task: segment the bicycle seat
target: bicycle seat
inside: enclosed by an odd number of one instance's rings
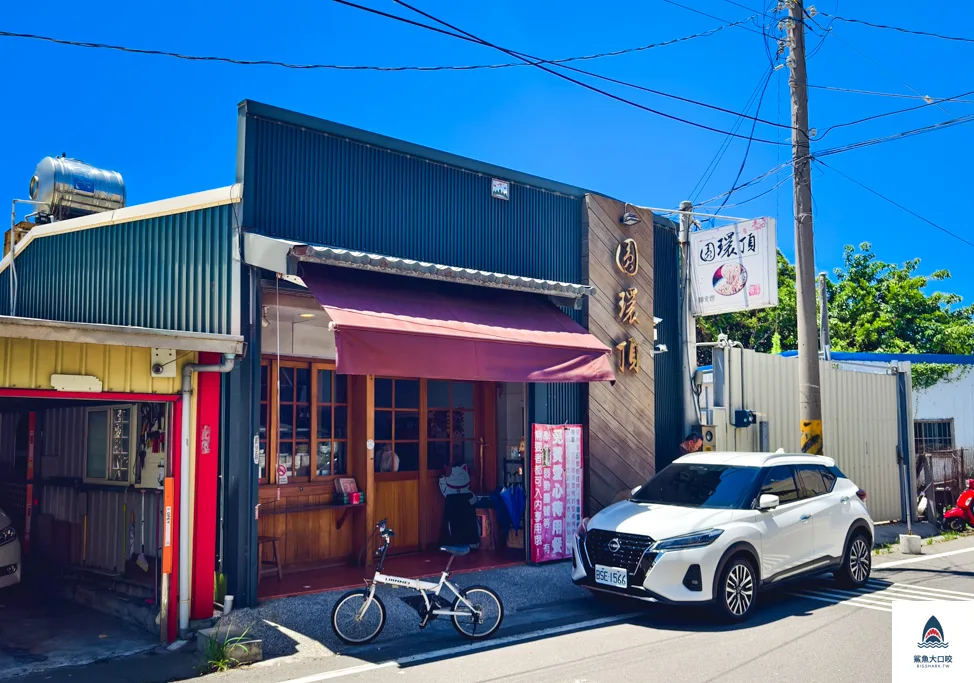
[[[443,546],[439,549],[442,551],[450,554],[454,556],[462,556],[468,554],[470,550],[469,546]]]

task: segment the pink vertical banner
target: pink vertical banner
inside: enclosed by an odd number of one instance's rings
[[[569,539],[580,523],[582,511],[582,427],[578,425],[548,425],[534,424],[532,431],[532,467],[530,532],[531,562],[545,562],[565,559],[571,556]]]

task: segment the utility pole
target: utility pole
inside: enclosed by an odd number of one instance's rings
[[[694,377],[697,366],[696,359],[696,325],[692,307],[692,283],[690,278],[691,258],[689,239],[693,226],[692,201],[682,201],[680,207],[680,218],[678,238],[680,249],[681,262],[680,275],[682,286],[678,289],[681,293],[680,306],[680,350],[683,381],[687,383],[683,395],[684,429],[683,433],[687,434],[699,421],[699,410],[698,397],[694,387]]]
[[[805,14],[802,0],[789,0],[788,33],[790,52],[787,62],[790,69],[790,84],[792,124],[796,264],[797,320],[801,445],[802,453],[823,454],[822,414],[817,332],[812,211],[808,123],[808,108],[805,45]]]

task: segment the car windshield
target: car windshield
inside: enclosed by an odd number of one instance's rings
[[[633,502],[662,504],[689,507],[724,509],[740,509],[745,507],[753,495],[755,482],[760,470],[756,467],[744,467],[714,464],[675,463],[666,467],[655,476],[632,497]]]

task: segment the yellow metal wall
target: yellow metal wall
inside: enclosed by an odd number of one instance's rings
[[[196,359],[196,352],[177,352],[176,378],[152,378],[150,370],[150,349],[146,348],[0,338],[0,388],[51,389],[51,374],[91,375],[101,379],[104,392],[171,394],[179,392],[180,374],[183,365]]]

